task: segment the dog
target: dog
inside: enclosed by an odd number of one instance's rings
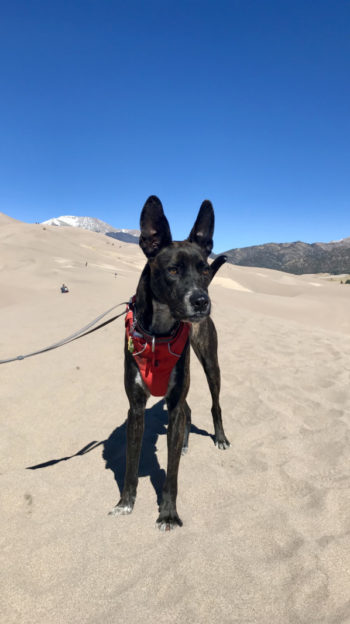
[[[167,434],[168,454],[167,470],[157,524],[160,530],[170,530],[183,525],[176,508],[178,470],[181,455],[187,451],[191,422],[191,411],[186,400],[190,382],[190,343],[202,365],[208,382],[212,398],[212,413],[215,435],[215,444],[220,449],[227,449],[230,444],[224,433],[219,400],[220,384],[220,372],[217,354],[217,333],[210,315],[211,303],[208,294],[208,286],[217,271],[226,260],[226,256],[219,256],[209,266],[207,259],[213,248],[214,214],[211,202],[206,200],[202,203],[196,220],[187,240],[180,242],[173,242],[168,222],[159,199],[155,196],[149,196],[143,208],[140,219],[140,246],[148,260],[140,278],[135,296],[130,303],[126,321],[125,358],[125,389],[130,405],[127,422],[127,443],[125,480],[120,500],[110,513],[114,515],[123,515],[131,513],[135,503],[138,480],[138,469],[144,426],[144,413],[147,400],[151,394],[165,396],[169,417]],[[164,353],[168,356],[163,362]]]

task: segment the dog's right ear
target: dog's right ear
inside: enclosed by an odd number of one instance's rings
[[[140,226],[141,232],[139,240],[139,244],[145,255],[149,258],[153,257],[164,247],[170,244],[172,240],[169,224],[164,214],[162,205],[157,196],[150,196],[147,200],[143,208],[140,219]]]

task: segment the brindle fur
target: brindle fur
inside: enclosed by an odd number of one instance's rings
[[[142,211],[140,222],[141,228],[140,245],[148,260],[141,275],[137,289],[135,306],[138,320],[144,329],[156,335],[168,335],[178,321],[192,321],[192,326],[190,342],[205,371],[212,398],[212,411],[216,446],[222,450],[230,446],[224,432],[219,401],[220,383],[220,372],[217,355],[217,333],[213,322],[210,317],[210,302],[208,294],[208,286],[216,272],[226,260],[225,256],[218,257],[208,266],[207,259],[213,247],[214,213],[211,203],[206,200],[202,204],[188,240],[173,243],[168,222],[164,214],[161,201],[152,195],[146,202]],[[167,437],[168,455],[167,471],[157,524],[161,530],[169,530],[182,525],[176,506],[178,470],[181,454],[187,451],[191,420],[191,411],[186,400],[190,382],[190,350],[188,342],[171,375],[166,396],[166,400],[169,417]],[[130,404],[127,423],[127,447],[125,480],[121,498],[110,514],[117,515],[131,513],[135,503],[138,480],[138,469],[144,426],[144,412],[149,393],[140,376],[138,367],[125,340],[125,388]]]

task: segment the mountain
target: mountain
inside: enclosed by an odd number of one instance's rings
[[[139,231],[137,230],[117,229],[105,222],[96,218],[88,217],[80,217],[67,215],[56,218],[52,218],[41,223],[44,225],[63,226],[77,227],[99,233],[105,234],[111,237],[125,242],[138,244],[139,236]]]
[[[228,258],[228,262],[235,265],[268,268],[295,274],[320,273],[330,273],[335,274],[350,273],[350,237],[341,240],[327,243],[316,243],[310,244],[298,241],[290,243],[272,243],[242,248],[237,248],[224,252]]]

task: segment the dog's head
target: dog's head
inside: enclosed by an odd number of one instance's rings
[[[216,272],[226,260],[226,256],[220,256],[209,266],[207,259],[213,248],[214,214],[211,202],[206,200],[202,203],[195,223],[187,240],[181,242],[173,241],[168,222],[164,214],[162,204],[157,197],[151,195],[146,202],[142,211],[140,221],[141,233],[139,243],[148,260],[150,271],[150,285],[153,297],[161,303],[168,305],[174,318],[194,322],[201,320],[210,313],[210,300],[208,294],[208,286]]]

